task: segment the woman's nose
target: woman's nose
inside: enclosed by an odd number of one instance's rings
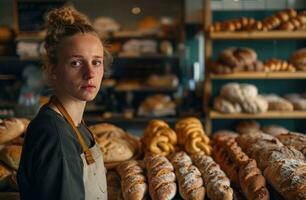
[[[85,67],[85,71],[84,69],[85,73],[84,74],[86,79],[90,79],[94,77],[95,73],[94,69],[94,65],[93,67],[90,63],[87,63]]]

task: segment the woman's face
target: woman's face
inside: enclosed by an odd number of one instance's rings
[[[94,99],[97,94],[99,90],[104,71],[103,58],[103,46],[99,38],[92,34],[76,34],[76,35],[63,39],[59,45],[58,52],[58,64],[53,71],[54,83],[56,91],[61,95],[69,96],[82,101],[90,101]]]

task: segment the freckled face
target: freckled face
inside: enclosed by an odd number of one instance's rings
[[[79,34],[63,39],[59,45],[58,52],[58,65],[54,69],[53,74],[55,77],[54,83],[55,89],[59,94],[63,95],[67,95],[76,99],[83,101],[90,101],[94,99],[98,92],[100,88],[101,81],[103,77],[104,72],[103,57],[103,46],[99,38],[92,34]]]

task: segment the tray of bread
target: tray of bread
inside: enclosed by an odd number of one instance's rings
[[[170,127],[164,120],[154,119],[149,122],[141,138],[134,137],[123,129],[111,124],[97,124],[90,127],[96,138],[101,148],[107,170],[108,199],[124,200],[151,199],[155,200],[164,199],[241,199],[273,199],[298,200],[306,199],[306,163],[305,159],[306,135],[288,131],[287,129],[275,126],[261,127],[253,121],[241,123],[237,126],[237,132],[222,129],[211,136],[206,135],[201,121],[196,118],[190,117],[178,120],[174,127]],[[18,188],[16,174],[19,164],[23,140],[21,137],[29,122],[23,119],[14,118],[0,120],[0,199],[19,199]]]

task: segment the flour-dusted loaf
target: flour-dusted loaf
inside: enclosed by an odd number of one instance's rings
[[[209,156],[203,155],[204,154],[191,156],[194,163],[197,167],[201,173],[204,181],[207,194],[208,198],[212,200],[232,200],[233,198],[233,190],[230,185],[230,181],[228,177],[226,175],[220,168],[218,164]]]
[[[130,161],[126,161],[117,166],[116,171],[117,169],[117,172],[120,176],[121,180],[121,184],[122,194],[125,200],[143,200],[147,192],[148,188],[147,180],[145,175],[144,170],[140,164],[139,161],[132,160]]]
[[[203,200],[205,196],[205,189],[203,185],[203,180],[201,176],[201,174],[197,167],[192,164],[192,160],[191,159],[185,152],[181,151],[176,153],[172,156],[170,160],[173,165],[175,169],[175,173],[178,181],[179,189],[180,194],[183,199],[188,200]]]
[[[174,172],[174,168],[173,166],[166,157],[158,155],[155,155],[147,154],[145,158],[145,163],[147,171],[148,181],[149,179],[149,189],[150,197],[154,200],[170,200],[174,198],[177,192],[176,177]]]

